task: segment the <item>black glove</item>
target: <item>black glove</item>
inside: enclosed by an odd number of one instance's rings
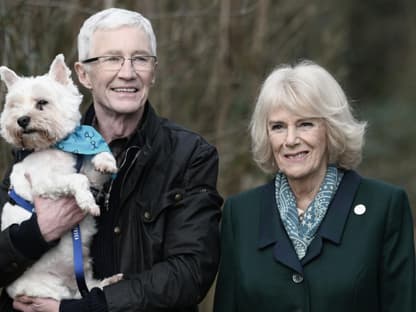
[[[104,293],[101,289],[97,288],[93,288],[86,296],[80,299],[65,299],[61,301],[59,311],[62,312],[108,312],[108,308],[106,300]]]

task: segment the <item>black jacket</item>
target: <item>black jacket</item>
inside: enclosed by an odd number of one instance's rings
[[[219,258],[218,226],[222,199],[216,191],[216,183],[218,171],[218,157],[216,149],[198,135],[157,116],[148,102],[143,122],[126,146],[125,160],[110,189],[110,198],[109,205],[102,205],[102,214],[97,220],[99,230],[94,240],[91,252],[93,257],[96,276],[101,278],[120,272],[124,273],[126,279],[103,289],[109,311],[197,311],[197,305],[204,297],[215,277]],[[7,229],[0,234],[0,288],[15,279],[33,261],[24,256],[14,245]],[[93,119],[93,111],[87,113],[87,123]],[[47,246],[41,245],[40,250],[47,250]]]

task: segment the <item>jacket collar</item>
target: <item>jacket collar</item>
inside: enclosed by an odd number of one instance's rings
[[[160,121],[153,108],[149,101],[145,102],[145,107],[142,119],[139,123],[136,130],[130,138],[128,146],[137,145],[141,147],[145,145],[150,145],[159,129],[160,125]],[[88,109],[85,114],[83,118],[82,124],[93,125],[94,120],[95,116],[95,111],[93,103]]]
[[[323,239],[327,240],[337,245],[341,243],[343,232],[361,177],[354,171],[346,171],[337,191],[318,230],[316,237],[311,243],[305,256],[300,262],[298,258],[281,220],[276,207],[274,180],[267,184],[263,190],[262,199],[260,210],[259,234],[258,241],[258,248],[262,249],[274,244],[273,253],[275,260],[295,270],[300,273],[303,271],[302,266],[317,257],[321,253],[323,244]]]

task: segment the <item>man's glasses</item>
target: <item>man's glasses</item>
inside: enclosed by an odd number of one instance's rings
[[[153,69],[155,64],[157,60],[156,56],[146,55],[140,55],[134,56],[130,58],[125,58],[124,56],[115,55],[111,56],[102,56],[90,58],[85,60],[81,61],[81,63],[86,64],[96,62],[98,62],[98,64],[103,70],[110,71],[119,71],[124,64],[125,60],[129,60],[135,71],[149,71]]]

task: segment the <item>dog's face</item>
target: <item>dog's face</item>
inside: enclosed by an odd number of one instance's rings
[[[0,134],[6,141],[15,146],[21,148],[39,150],[50,147],[67,136],[79,125],[81,117],[79,110],[79,106],[82,100],[82,96],[70,78],[71,72],[65,63],[63,55],[59,54],[53,61],[47,74],[35,77],[18,77],[13,71],[6,67],[0,67],[0,75],[8,90],[3,111],[0,117]]]

